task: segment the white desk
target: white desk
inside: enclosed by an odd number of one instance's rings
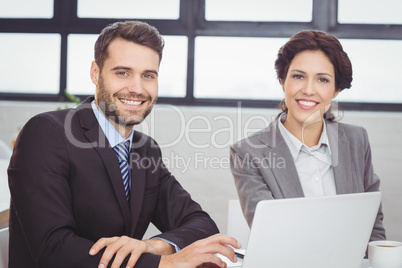
[[[242,259],[239,259],[237,263],[231,263],[227,258],[223,257],[220,254],[219,258],[220,257],[227,263],[227,267],[236,268],[241,268],[242,264]],[[366,259],[365,259],[362,261],[361,268],[369,268],[371,267],[369,261]]]
[[[10,195],[8,184],[8,182],[7,169],[9,164],[9,160],[6,160],[0,159],[0,225],[2,225],[8,222],[9,218]]]

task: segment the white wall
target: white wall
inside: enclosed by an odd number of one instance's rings
[[[213,218],[216,222],[222,233],[226,233],[228,200],[237,198],[237,194],[229,167],[229,152],[228,148],[230,144],[247,135],[266,126],[276,114],[276,110],[266,109],[203,107],[179,107],[164,105],[157,105],[146,121],[136,128],[154,137],[162,147],[165,163],[180,182]],[[375,172],[380,176],[382,182],[381,187],[383,194],[383,209],[385,216],[384,222],[389,239],[402,241],[402,139],[402,113],[368,112],[350,112],[346,111],[342,122],[354,123],[365,127],[368,131],[372,149]],[[31,116],[43,111],[54,110],[59,104],[50,103],[8,102],[2,101],[0,105],[0,139],[10,143],[18,131]]]

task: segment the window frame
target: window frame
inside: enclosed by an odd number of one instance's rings
[[[268,22],[222,21],[206,21],[205,16],[205,0],[180,0],[180,15],[178,20],[140,19],[156,27],[162,35],[178,35],[187,36],[188,42],[186,97],[158,97],[158,103],[165,104],[193,106],[211,106],[269,108],[278,108],[278,100],[269,100],[198,98],[194,98],[194,74],[195,40],[197,36],[263,37],[279,37],[288,38],[299,31],[307,29],[317,29],[333,34],[341,39],[366,39],[389,40],[402,40],[402,25],[397,24],[339,24],[337,18],[338,0],[313,0],[312,22]],[[108,24],[125,19],[93,18],[79,18],[77,14],[77,0],[60,1],[54,0],[54,16],[50,19],[40,19],[0,18],[0,33],[55,33],[61,35],[60,85],[58,94],[52,94],[0,93],[0,100],[23,101],[43,101],[64,102],[69,101],[64,92],[67,85],[67,38],[69,34],[98,34]],[[340,102],[340,106],[346,110],[387,111],[402,111],[402,103]],[[76,95],[83,100],[89,95]]]

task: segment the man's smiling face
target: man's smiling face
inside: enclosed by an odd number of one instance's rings
[[[135,125],[141,123],[151,111],[157,98],[158,86],[159,54],[150,48],[128,41],[118,38],[111,42],[108,48],[108,57],[104,63],[102,71],[94,61],[91,68],[91,77],[96,87],[95,101],[99,108],[112,123],[116,123],[126,127]]]

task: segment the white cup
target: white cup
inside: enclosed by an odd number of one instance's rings
[[[402,268],[402,242],[392,241],[373,241],[369,243],[368,253],[369,259],[372,268]]]

